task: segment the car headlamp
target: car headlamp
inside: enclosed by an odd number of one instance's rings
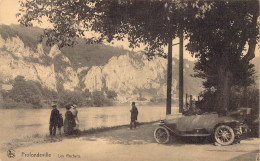
[[[164,123],[165,121],[164,120],[160,120],[160,123]]]

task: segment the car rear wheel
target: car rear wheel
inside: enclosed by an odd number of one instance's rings
[[[170,134],[168,130],[164,127],[159,127],[155,129],[154,133],[154,137],[156,141],[157,142],[161,144],[165,144],[169,142],[170,138]]]
[[[233,129],[229,126],[225,125],[222,125],[218,126],[215,130],[214,135],[215,141],[221,145],[225,145],[223,146],[229,145],[233,143],[235,139],[235,135]]]

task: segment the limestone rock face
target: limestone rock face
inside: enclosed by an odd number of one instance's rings
[[[25,46],[22,40],[17,37],[7,38],[5,41],[0,35],[0,62],[1,60],[0,69],[0,73],[4,84],[7,84],[17,76],[24,76],[26,80],[31,80],[40,82],[43,86],[56,91],[57,89],[57,80],[58,78],[62,79],[64,89],[73,91],[78,85],[77,72],[70,67],[63,68],[62,74],[60,71],[54,70],[56,69],[55,65],[55,58],[61,53],[56,46],[52,47],[49,53],[44,53],[41,43],[37,45],[37,50],[35,51]],[[70,64],[68,58],[62,57],[64,62]]]
[[[26,80],[31,80],[40,82],[43,86],[56,91],[60,90],[60,88],[71,91],[79,90],[83,91],[87,89],[91,92],[105,90],[112,90],[116,92],[118,96],[117,99],[120,102],[126,102],[135,101],[140,99],[150,101],[151,98],[166,98],[166,92],[167,60],[163,58],[157,57],[150,61],[146,57],[143,53],[130,53],[108,57],[102,65],[94,64],[98,62],[94,55],[87,57],[83,54],[77,57],[74,57],[65,53],[61,50],[56,45],[46,50],[46,47],[39,43],[38,45],[36,41],[34,47],[29,47],[28,43],[24,42],[17,36],[3,38],[0,34],[0,81],[5,89],[10,89],[11,81],[17,76],[24,76]],[[201,82],[193,80],[190,76],[192,69],[192,63],[185,63],[184,66],[184,84],[187,84],[185,92],[191,92],[188,90],[198,91],[199,86],[201,86]],[[178,60],[174,58],[173,61],[173,74],[172,91],[173,97],[177,98],[178,84]],[[91,64],[82,66],[78,60],[91,60]],[[101,51],[93,48],[87,48],[89,53],[93,50]],[[103,55],[96,57],[99,58],[103,58]],[[85,50],[77,49],[78,50],[85,52]],[[103,50],[103,54],[107,54]],[[68,54],[74,54],[73,52]]]
[[[105,84],[104,85],[102,81],[103,77],[102,70],[103,67],[93,66],[88,72],[86,76],[83,78],[84,86],[85,84],[85,89],[89,89],[92,92],[96,90],[101,91]]]
[[[65,90],[73,91],[78,87],[79,83],[79,79],[76,71],[72,68],[70,60],[65,56],[60,53],[54,57],[54,64],[56,68],[55,68],[57,83],[63,83],[59,85],[62,85]]]
[[[51,49],[48,55],[53,59],[58,55],[61,54],[61,51],[59,50],[57,45],[54,45]]]
[[[166,96],[166,80],[167,60],[162,58],[156,57],[152,61],[148,61],[144,54],[140,53],[130,54],[122,55],[118,57],[112,57],[106,65],[102,66],[96,66],[92,67],[84,78],[85,87],[91,91],[98,90],[105,88],[116,91],[118,95],[118,100],[121,102],[126,102],[137,99],[141,97],[145,97],[146,99],[151,98],[154,96]],[[176,90],[177,82],[174,78],[173,83],[173,90]]]

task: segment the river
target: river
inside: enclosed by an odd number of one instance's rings
[[[0,109],[0,121],[1,131],[0,136],[1,140],[0,143],[7,142],[13,139],[18,138],[29,136],[36,134],[43,135],[48,134],[49,130],[49,120],[51,109]],[[110,127],[120,125],[126,125],[130,123],[130,110],[131,106],[111,106],[109,107],[98,107],[78,108],[78,116],[80,124],[80,130],[86,130],[91,128],[104,127]],[[159,120],[165,118],[165,106],[138,106],[139,113],[138,118],[138,122],[149,122]],[[65,109],[59,109],[62,114],[64,119]],[[173,113],[177,111],[177,107],[172,107]]]

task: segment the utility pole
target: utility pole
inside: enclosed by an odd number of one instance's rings
[[[171,113],[171,99],[172,83],[172,39],[170,36],[168,44],[168,59],[167,74],[167,93],[166,108],[166,115],[172,114]]]
[[[180,38],[179,42],[180,40],[179,51],[179,113],[182,113],[183,111],[183,90],[184,92],[183,87],[183,30],[182,23],[180,23],[179,40]]]

